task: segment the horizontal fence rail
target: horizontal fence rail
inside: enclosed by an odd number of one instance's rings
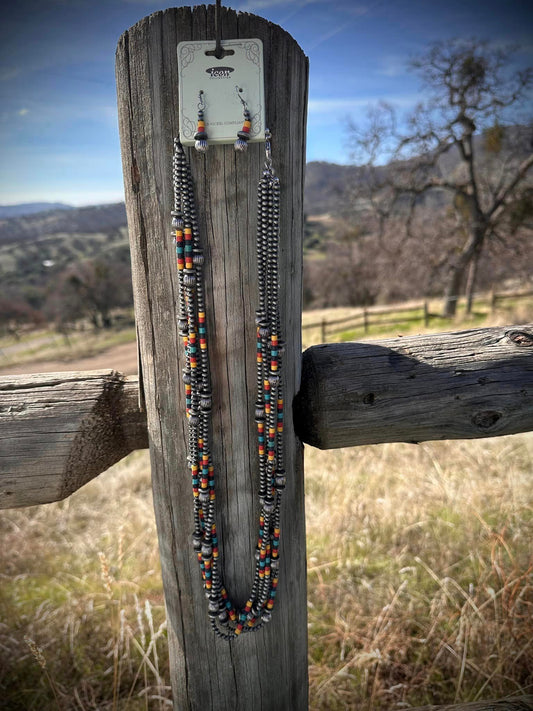
[[[295,422],[298,434],[304,442],[323,449],[390,442],[418,442],[430,440],[480,438],[533,430],[533,323],[525,326],[488,328],[364,342],[328,343],[310,347],[303,353],[301,386],[295,402]]]
[[[325,318],[302,325],[302,330],[320,329],[321,342],[327,342],[328,337],[348,330],[362,329],[367,335],[372,326],[390,325],[419,322],[427,328],[432,320],[448,318],[430,311],[428,301],[413,303],[407,306],[371,307],[364,307],[358,312],[342,318],[329,320]],[[511,292],[476,294],[473,299],[489,305],[491,313],[494,313],[503,302],[511,300],[519,300],[533,297],[533,291],[521,291],[517,292]],[[402,315],[417,312],[421,314],[408,316]],[[379,317],[391,315],[391,319],[383,319]],[[395,318],[396,314],[401,316]]]
[[[326,344],[311,347],[303,353],[301,386],[295,401],[294,424],[301,441],[324,449],[387,442],[417,442],[428,440],[489,437],[533,430],[533,324],[362,342]],[[124,377],[113,371],[0,376],[0,509],[48,503],[64,498],[132,451],[148,447],[146,414],[138,409],[138,377]]]
[[[134,450],[148,448],[146,416],[138,407],[138,377],[124,377],[112,370],[49,373],[0,376],[0,509],[48,503],[63,499]]]

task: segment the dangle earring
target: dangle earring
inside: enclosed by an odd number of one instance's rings
[[[195,149],[199,152],[206,152],[208,149],[208,145],[207,140],[208,136],[205,131],[204,112],[205,106],[203,98],[204,91],[200,89],[199,94],[197,131],[194,136],[195,140]]]
[[[247,103],[240,94],[243,90],[237,86],[235,87],[237,95],[243,106],[243,110],[244,120],[242,130],[237,133],[238,137],[234,144],[235,151],[244,152],[247,150],[247,143],[250,137],[249,135],[251,126],[250,113],[247,107]]]

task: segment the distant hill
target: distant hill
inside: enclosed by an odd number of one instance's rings
[[[0,205],[0,219],[18,217],[53,210],[69,210],[73,209],[71,205],[61,203],[41,202],[34,202],[30,203],[23,203],[11,205]]]
[[[30,241],[34,242],[47,235],[70,234],[104,233],[118,230],[126,226],[126,215],[124,202],[105,205],[101,205],[78,208],[49,210],[23,216],[0,220],[0,245]]]
[[[304,211],[307,216],[315,216],[328,213],[332,216],[352,215],[357,209],[358,188],[365,180],[363,168],[352,165],[341,165],[325,162],[309,162],[306,167],[306,173],[304,199]],[[503,141],[503,151],[507,150],[506,146],[512,146],[513,155],[521,159],[527,158],[532,149],[532,132],[529,126],[512,126],[506,128]],[[454,177],[462,162],[457,148],[453,147],[440,157],[434,169],[434,175],[445,178]],[[474,146],[477,159],[476,164],[478,168],[491,170],[491,155],[485,150],[485,136],[481,133],[474,136]],[[423,201],[429,208],[441,206],[449,199],[449,194],[435,190],[433,195],[426,195]],[[384,175],[391,168],[386,164],[379,169]]]
[[[89,259],[100,259],[111,265],[129,264],[129,247],[124,203],[67,209],[57,209],[0,220],[0,280],[6,293],[26,293],[29,288],[41,295],[33,301],[41,303],[64,269],[73,263]]]
[[[306,169],[304,200],[304,210],[307,215],[316,215],[333,212],[342,209],[349,197],[350,190],[360,179],[362,170],[356,166],[342,165],[325,162],[318,162],[314,161],[307,164]]]
[[[381,248],[376,242],[375,220],[368,209],[371,205],[365,183],[369,174],[364,167],[311,161],[307,166],[304,196],[305,223],[304,244],[306,264],[304,288],[306,306],[370,303],[376,300],[387,301],[437,293],[442,289],[444,262],[435,262],[435,256],[451,246],[430,247],[424,239],[424,229],[440,216],[445,214],[451,198],[448,192],[436,190],[420,198],[417,222],[420,238],[420,246],[399,264],[395,250]],[[120,305],[124,305],[130,283],[130,259],[125,204],[121,203],[75,208],[62,204],[30,203],[0,208],[0,303],[18,305],[20,319],[57,318],[66,302],[61,286],[74,270],[102,265],[112,273],[120,289]],[[526,250],[518,233],[511,250],[491,244],[491,253],[480,266],[484,288],[531,272]],[[460,177],[461,163],[457,150],[450,150],[430,169],[434,175],[451,178]],[[520,159],[531,151],[531,131],[522,126],[507,130],[506,138],[520,145],[513,155]],[[485,148],[484,137],[478,136],[478,167],[484,171],[496,170],[497,162]],[[379,167],[380,178],[393,168],[390,164]],[[395,207],[399,215],[406,205],[398,201]]]

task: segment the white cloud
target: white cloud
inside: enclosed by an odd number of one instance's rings
[[[24,116],[28,114],[29,113],[29,109],[25,108],[22,108],[17,112],[19,116]]]

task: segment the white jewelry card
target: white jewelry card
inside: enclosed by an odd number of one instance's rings
[[[179,83],[179,132],[181,144],[188,146],[195,143],[194,135],[197,131],[198,109],[203,108],[206,133],[210,144],[229,144],[236,140],[238,131],[242,131],[244,102],[250,114],[251,125],[249,134],[251,142],[265,141],[264,75],[263,70],[263,45],[261,39],[222,40],[221,45],[226,54],[220,59],[214,56],[215,41],[180,42],[177,47]]]

